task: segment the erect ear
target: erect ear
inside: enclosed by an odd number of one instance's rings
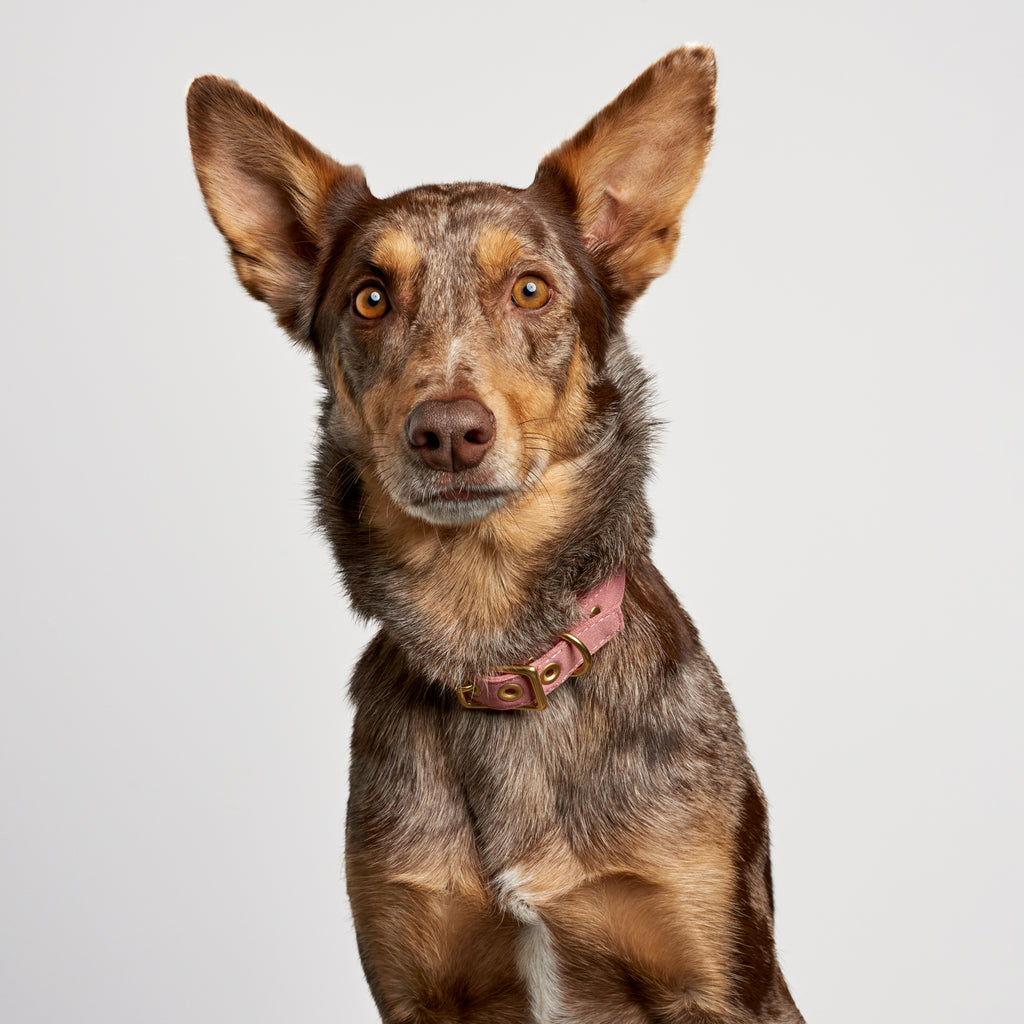
[[[187,99],[189,134],[196,173],[211,217],[229,243],[233,263],[241,283],[253,296],[268,303],[282,326],[298,340],[307,340],[315,301],[316,271],[320,255],[329,241],[332,209],[370,196],[361,169],[339,164],[312,146],[256,99],[229,80],[206,75],[193,81]]]
[[[651,280],[668,269],[679,236],[681,212],[697,185],[711,143],[715,109],[715,61],[712,49],[693,45],[673,51],[653,65],[571,139],[542,160],[534,186],[554,186],[567,196],[583,241],[604,274],[614,298],[626,304],[639,296]]]

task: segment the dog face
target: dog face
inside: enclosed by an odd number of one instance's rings
[[[579,456],[584,439],[588,400],[583,363],[588,346],[592,353],[601,334],[602,304],[558,209],[533,192],[483,185],[422,188],[369,206],[358,232],[346,233],[339,247],[314,331],[324,342],[327,370],[349,449],[373,452],[369,487],[370,501],[440,525],[474,521],[518,501],[547,476],[554,459],[565,462]]]
[[[666,269],[678,240],[680,215],[701,174],[713,127],[714,59],[709,49],[694,47],[676,51],[652,67],[572,139],[542,161],[533,185],[524,190],[481,184],[423,187],[382,200],[372,196],[358,167],[340,165],[314,148],[257,101],[229,81],[210,77],[195,81],[189,95],[189,124],[196,169],[211,216],[228,241],[240,281],[255,296],[267,302],[290,335],[314,350],[333,402],[324,426],[358,465],[369,513],[382,521],[414,520],[444,526],[475,523],[514,511],[521,515],[542,494],[549,503],[578,484],[581,460],[601,428],[602,370],[623,314],[652,278]]]

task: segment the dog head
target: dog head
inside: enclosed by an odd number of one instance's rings
[[[673,258],[683,208],[696,187],[711,140],[714,115],[714,58],[709,48],[692,47],[676,50],[651,67],[574,137],[544,159],[530,188],[469,184],[421,187],[383,200],[372,196],[359,167],[342,165],[316,149],[236,84],[209,76],[194,81],[187,102],[195,168],[210,214],[227,240],[238,277],[250,293],[268,304],[291,336],[314,351],[332,400],[324,426],[356,465],[372,514],[445,526],[481,522],[541,495],[553,500],[571,484],[575,467],[602,430],[600,408],[608,399],[604,370],[624,312]]]

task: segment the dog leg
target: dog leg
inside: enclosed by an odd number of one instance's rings
[[[384,1024],[454,1024],[461,1021],[476,1024],[522,1024],[529,1019],[527,992],[519,973],[523,928],[516,918],[498,913],[481,890],[439,890],[408,880],[385,880],[378,872],[350,861],[348,872],[353,914],[363,961]]]

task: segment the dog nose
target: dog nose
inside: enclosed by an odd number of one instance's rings
[[[419,403],[411,412],[406,422],[406,436],[410,445],[431,469],[452,472],[473,468],[481,462],[494,441],[495,425],[493,413],[475,399],[459,399],[451,401],[429,400]]]

